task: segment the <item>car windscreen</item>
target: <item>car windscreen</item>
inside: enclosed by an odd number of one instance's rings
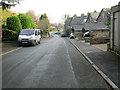
[[[20,33],[20,35],[33,35],[34,34],[34,30],[22,30]]]

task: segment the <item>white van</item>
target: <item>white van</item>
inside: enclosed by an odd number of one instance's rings
[[[21,46],[25,44],[32,45],[40,44],[41,38],[41,33],[40,29],[25,29],[21,30],[21,31],[18,38],[18,45]]]

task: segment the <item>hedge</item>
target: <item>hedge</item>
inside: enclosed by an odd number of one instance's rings
[[[7,29],[15,31],[19,33],[22,28],[22,26],[20,20],[16,15],[13,15],[7,18]]]

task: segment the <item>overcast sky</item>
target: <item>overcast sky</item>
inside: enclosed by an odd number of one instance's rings
[[[78,16],[82,14],[80,13],[84,13],[87,14],[87,12],[94,12],[92,11],[96,10],[100,12],[102,8],[111,8],[113,6],[117,5],[120,0],[24,0],[19,4],[21,5],[18,5],[12,8],[12,10],[17,12],[24,13],[28,11],[29,10],[34,10],[34,11],[36,15],[40,15],[44,13],[46,13],[50,19],[52,21],[50,22],[56,23],[61,22],[61,20],[63,16],[63,15],[68,14],[72,16],[75,14],[79,15]]]

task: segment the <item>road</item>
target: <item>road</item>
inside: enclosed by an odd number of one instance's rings
[[[67,39],[57,36],[49,39],[47,39],[42,41],[41,44],[34,47],[33,46],[29,47],[24,47],[21,49],[5,55],[4,54],[2,58],[3,72],[3,88],[110,88],[110,87],[105,81],[92,67],[85,59],[73,46]]]

